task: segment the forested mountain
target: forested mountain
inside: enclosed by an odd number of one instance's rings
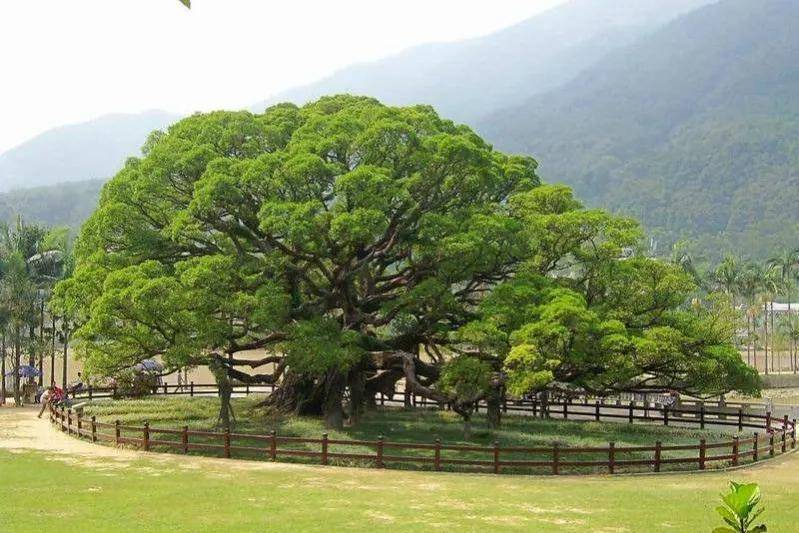
[[[150,111],[139,114],[121,114],[107,115],[88,122],[64,126],[50,130],[0,155],[0,192],[18,188],[43,186],[60,183],[96,179],[107,179],[117,172],[126,158],[140,153],[140,149],[151,131],[165,127],[180,117],[161,111]]]
[[[260,113],[270,103],[285,101],[304,103],[327,94],[346,93],[370,95],[392,105],[432,104],[442,116],[469,123],[493,111],[519,103],[534,95],[554,88],[566,82],[610,52],[630,43],[680,14],[712,0],[573,0],[501,31],[479,38],[449,43],[429,44],[410,49],[398,55],[372,63],[348,67],[316,83],[284,92],[252,108]]]
[[[52,186],[17,190],[10,192],[0,193],[0,221],[11,222],[19,215],[27,222],[45,224],[49,226],[68,226],[76,233],[82,224],[96,208],[104,179],[83,182],[65,183]]]
[[[618,209],[638,217],[661,241],[661,248],[685,236],[694,237],[699,253],[714,255],[726,248],[756,256],[767,254],[779,247],[799,245],[799,116],[799,3],[795,0],[724,0],[687,14],[623,50],[616,51],[561,88],[491,116],[478,124],[478,129],[503,149],[533,154],[539,159],[544,180],[568,182],[590,204]]]

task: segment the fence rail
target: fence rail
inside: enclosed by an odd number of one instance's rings
[[[558,416],[560,408],[565,404],[572,406],[594,406],[597,402],[602,409],[625,409],[632,405],[634,409],[646,412],[664,409],[661,403],[647,399],[634,399],[640,396],[629,394],[614,398],[600,397],[561,398],[545,401],[532,398],[518,399],[507,399],[503,401],[502,408],[503,412],[541,414],[545,416]],[[737,416],[739,411],[765,414],[771,408],[764,403],[706,401],[690,399],[681,399],[677,405],[669,408],[672,419],[679,419],[684,416],[699,416],[701,410],[715,411],[720,419]],[[164,383],[150,388],[149,392],[154,395],[202,397],[219,396],[218,384],[198,383],[191,382],[181,385]],[[449,409],[448,405],[400,390],[391,395],[380,393],[375,396],[375,404],[382,406],[404,406]],[[121,397],[117,387],[94,387],[90,385],[80,390],[68,392],[68,397],[77,400],[109,399]],[[251,385],[246,383],[232,386],[234,396],[257,394],[269,394],[275,390],[276,385],[265,384]],[[477,412],[484,411],[488,408],[484,401],[477,404]],[[610,414],[608,418],[621,417]]]
[[[278,435],[273,431],[266,435],[191,430],[186,426],[179,428],[156,428],[145,422],[142,427],[97,421],[95,417],[88,419],[70,409],[50,407],[50,422],[68,434],[98,442],[135,446],[146,451],[156,449],[187,454],[193,451],[215,452],[223,457],[258,458],[274,461],[298,458],[317,461],[327,466],[332,460],[354,462],[356,466],[453,470],[501,473],[578,473],[646,471],[660,472],[664,466],[703,471],[709,466],[724,467],[756,462],[796,448],[796,420],[772,417],[770,411],[762,415],[738,409],[733,416],[728,410],[707,409],[704,404],[695,409],[673,409],[630,402],[626,405],[565,401],[540,404],[535,400],[507,401],[506,411],[523,410],[539,416],[557,415],[565,419],[599,420],[612,419],[632,423],[640,421],[668,424],[674,420],[703,428],[707,425],[734,426],[739,433],[755,429],[749,436],[735,435],[729,441],[711,442],[701,438],[697,444],[663,445],[660,441],[651,446],[618,446],[611,441],[607,446],[583,447],[564,447],[558,443],[536,447],[502,447],[498,441],[491,446],[479,446],[446,444],[437,439],[431,443],[386,441],[383,437],[373,440],[351,440],[331,439],[323,433],[320,439]],[[95,388],[86,397],[99,397]]]

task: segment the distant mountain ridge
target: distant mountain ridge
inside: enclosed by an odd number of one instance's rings
[[[50,130],[0,155],[0,192],[20,188],[36,187],[92,179],[108,179],[119,170],[127,157],[136,155],[152,130],[164,128],[180,117],[163,111],[150,111],[139,114],[120,114],[106,115],[84,123],[68,125]]]
[[[468,123],[500,109],[508,107],[567,82],[610,52],[626,46],[681,14],[714,0],[572,0],[515,25],[486,36],[457,42],[427,44],[409,49],[395,56],[371,63],[351,66],[315,83],[283,92],[252,107],[259,112],[270,104],[285,101],[301,104],[324,95],[344,92],[372,96],[390,105],[431,104],[444,117]]]
[[[501,149],[534,154],[539,160],[544,180],[567,182],[588,203],[625,212],[638,218],[666,245],[685,237],[694,238],[698,252],[714,255],[730,250],[756,256],[769,254],[779,247],[799,247],[799,214],[794,207],[799,203],[799,48],[799,3],[795,0],[723,0],[683,16],[627,48],[611,54],[562,87],[486,118],[477,128]]]

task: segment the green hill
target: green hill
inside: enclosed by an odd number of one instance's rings
[[[0,221],[11,222],[19,215],[27,221],[40,223],[52,226],[69,226],[75,233],[97,206],[104,179],[83,182],[66,183],[55,186],[31,188],[4,193],[0,193]]]
[[[725,0],[685,15],[630,46],[613,53],[563,87],[481,120],[478,129],[503,149],[535,154],[540,160],[543,179],[570,183],[589,204],[609,207],[639,217],[659,240],[661,250],[682,237],[691,237],[700,253],[718,256],[727,248],[757,257],[771,253],[776,247],[799,245],[799,132],[799,3],[795,0]]]
[[[164,128],[180,117],[160,111],[150,111],[138,114],[120,114],[106,115],[91,121],[54,128],[0,155],[0,192],[25,187],[35,187],[67,182],[95,179],[108,179],[119,170],[127,157],[137,155],[152,130]]]

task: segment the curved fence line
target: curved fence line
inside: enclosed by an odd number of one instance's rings
[[[319,439],[278,435],[273,431],[265,435],[189,430],[187,426],[180,428],[155,428],[145,422],[142,427],[97,421],[95,417],[88,419],[70,409],[50,407],[50,422],[68,434],[116,445],[133,445],[145,451],[161,450],[188,454],[192,451],[214,452],[225,458],[314,461],[325,466],[333,462],[355,466],[444,470],[459,470],[500,473],[555,474],[615,473],[637,471],[660,472],[662,468],[689,470],[704,470],[708,467],[735,467],[796,449],[796,420],[773,418],[770,412],[763,415],[746,412],[739,407],[733,415],[727,410],[706,409],[703,404],[697,409],[679,409],[636,405],[634,401],[626,405],[566,401],[537,404],[535,400],[510,401],[502,406],[509,412],[520,411],[539,416],[581,420],[622,420],[629,423],[640,421],[668,424],[675,422],[704,428],[708,425],[731,426],[742,432],[746,429],[759,429],[746,438],[735,436],[724,442],[708,442],[703,438],[696,444],[664,445],[659,441],[653,446],[617,446],[611,441],[607,446],[585,447],[565,447],[556,442],[546,447],[503,447],[497,441],[491,446],[454,445],[446,444],[437,439],[431,443],[386,441],[383,437],[376,440],[349,440],[329,439],[325,432]]]

